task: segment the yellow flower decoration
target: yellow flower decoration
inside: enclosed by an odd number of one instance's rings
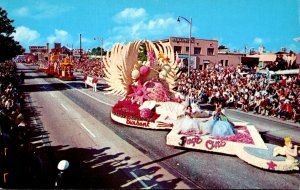
[[[170,58],[169,58],[166,56],[165,56],[163,52],[160,52],[158,58],[160,60],[164,63],[169,63],[170,62]]]
[[[165,57],[163,52],[160,52],[158,58],[159,59],[164,60]]]

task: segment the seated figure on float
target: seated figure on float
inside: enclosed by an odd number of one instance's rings
[[[222,104],[218,105],[216,109],[213,113],[213,118],[206,122],[204,125],[205,130],[210,134],[214,136],[223,136],[221,137],[229,136],[233,135],[237,133],[237,131],[234,127],[234,124],[231,122],[229,120],[225,115],[224,113],[224,109],[222,109]]]
[[[231,136],[235,134],[236,134],[237,130],[234,128],[234,124],[228,120],[229,119],[225,116],[224,111],[221,106],[216,107],[218,108],[213,113],[213,117],[208,120],[208,121],[204,122],[194,117],[195,115],[192,110],[192,106],[187,106],[186,108],[186,112],[185,116],[180,117],[176,123],[175,122],[175,127],[178,128],[180,133],[194,132],[195,133],[209,134],[213,136],[218,136],[222,137]]]
[[[273,156],[275,157],[279,155],[286,156],[286,158],[285,162],[292,165],[297,169],[299,170],[300,160],[300,159],[298,156],[299,153],[300,155],[300,150],[298,150],[298,146],[297,145],[293,145],[291,137],[285,137],[284,140],[284,146],[282,147],[278,146],[274,148],[273,152]]]

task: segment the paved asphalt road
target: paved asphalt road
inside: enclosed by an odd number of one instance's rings
[[[66,174],[66,184],[70,187],[78,187],[117,188],[121,187],[132,188],[214,188],[229,189],[233,188],[292,189],[300,189],[300,172],[278,173],[261,170],[246,163],[235,156],[231,156],[177,148],[165,145],[165,139],[168,131],[156,131],[126,127],[111,121],[109,114],[112,106],[120,97],[105,95],[103,91],[93,92],[89,89],[84,89],[82,81],[63,82],[54,78],[48,78],[42,73],[38,73],[19,64],[20,69],[25,69],[27,77],[24,90],[29,96],[28,100],[32,106],[33,112],[31,119],[34,126],[41,128],[42,134],[33,141],[45,163],[44,171],[52,174],[48,181],[54,178],[55,166],[60,159],[68,159],[71,164]],[[235,113],[235,118],[241,117],[241,114]]]

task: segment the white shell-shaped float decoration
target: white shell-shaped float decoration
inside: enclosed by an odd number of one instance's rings
[[[173,89],[175,86],[175,80],[179,77],[180,73],[175,59],[174,52],[170,44],[159,41],[154,42],[147,40],[143,41],[139,40],[137,41],[131,42],[125,45],[117,43],[113,47],[111,51],[107,54],[103,60],[105,67],[104,71],[106,76],[104,77],[109,87],[105,89],[107,94],[113,94],[117,95],[126,96],[127,93],[130,87],[140,76],[139,67],[143,65],[142,61],[138,60],[138,54],[141,49],[142,44],[144,44],[147,52],[153,51],[155,55],[156,59],[154,60],[154,64],[151,68],[149,75],[143,77],[141,82],[145,82],[153,78],[159,78],[164,80],[168,86],[170,91],[174,92]],[[165,69],[161,67],[165,64],[158,60],[160,52],[164,54],[164,58],[168,58],[168,63],[171,69],[167,68]],[[165,73],[156,72],[161,69],[168,72]],[[145,66],[150,66],[149,61],[145,62]]]

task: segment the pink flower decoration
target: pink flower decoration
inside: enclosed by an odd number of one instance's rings
[[[143,105],[144,100],[149,100],[149,96],[148,98],[149,91],[148,93],[146,86],[143,86],[140,81],[139,79],[138,84],[135,88],[135,86],[131,86],[133,90],[133,93],[128,95],[128,97],[134,98],[132,99],[132,103],[137,103],[141,105],[142,103]]]
[[[181,63],[181,59],[178,57],[177,59],[176,57],[176,62],[177,64]]]
[[[150,100],[154,100],[159,102],[163,102],[170,101],[171,99],[171,94],[166,86],[161,82],[157,80],[153,79],[149,80],[151,81],[146,82],[144,86],[148,87],[147,88],[148,93],[149,92],[148,96]]]
[[[142,119],[149,119],[152,115],[152,113],[150,109],[149,108],[145,108],[140,111],[140,115]]]
[[[153,66],[155,61],[155,57],[156,59],[154,51],[152,50],[149,52],[147,52],[147,56],[150,63],[150,66]]]
[[[147,76],[150,72],[150,68],[147,66],[141,66],[140,71],[140,75],[145,76]]]

